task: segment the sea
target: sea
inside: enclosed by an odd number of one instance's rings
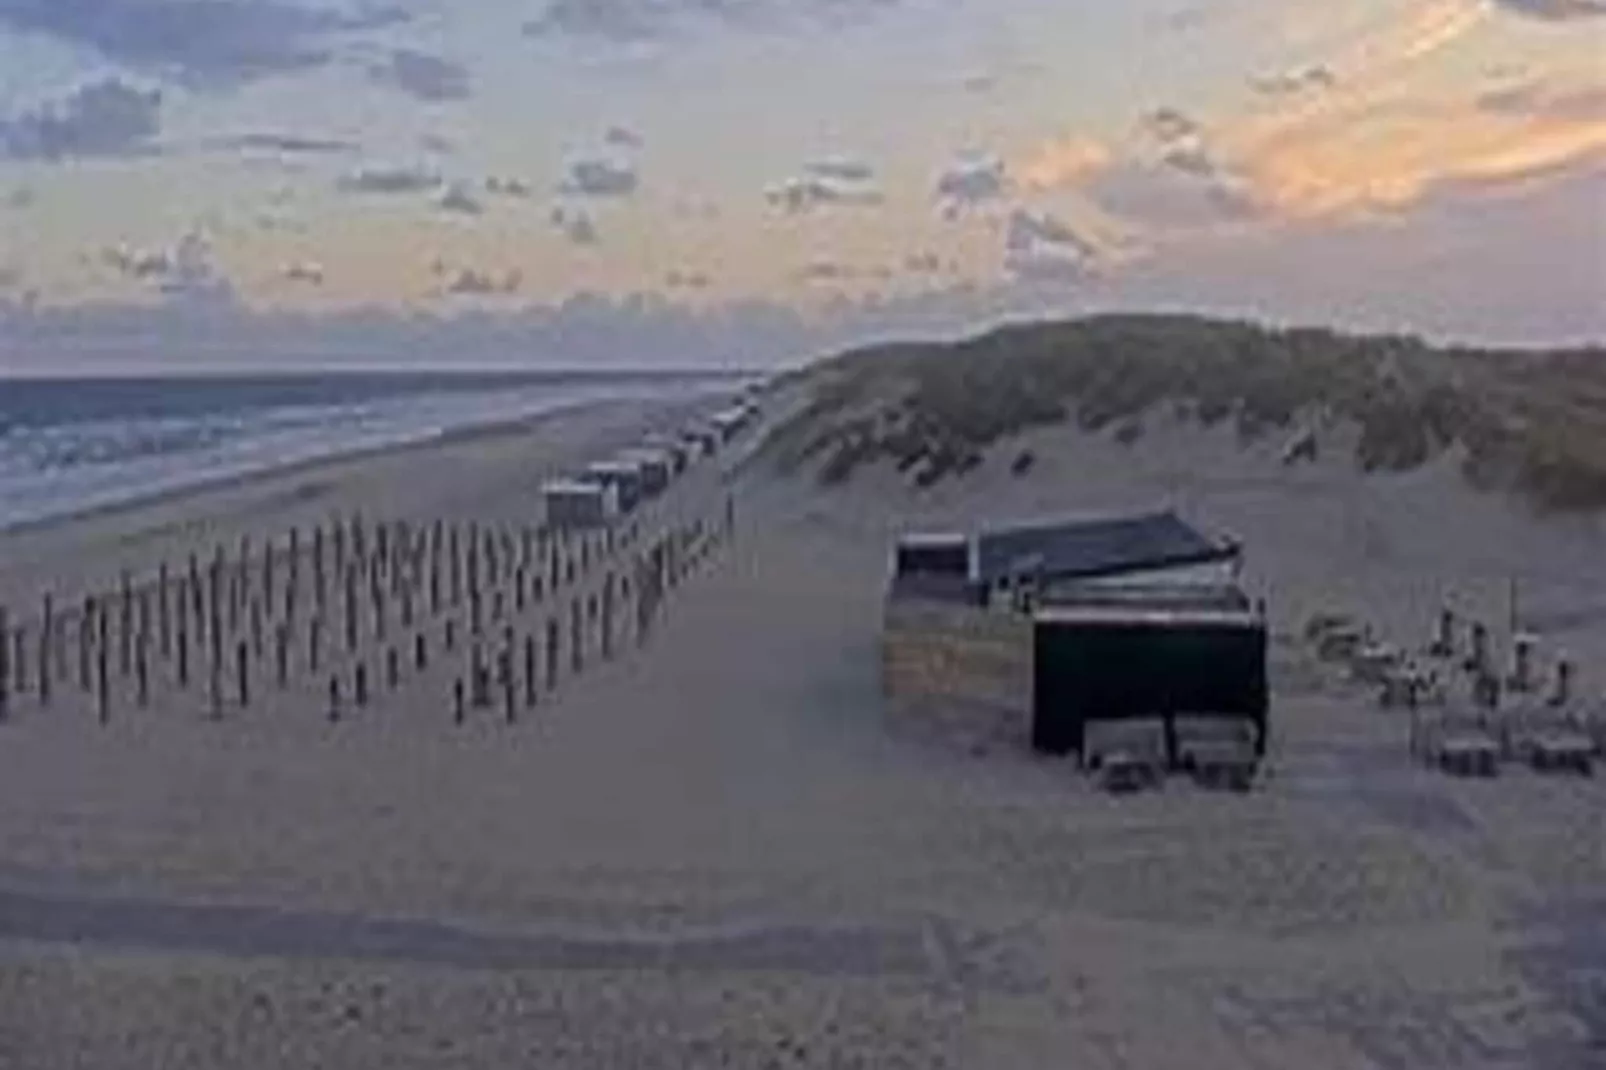
[[[539,415],[578,405],[613,400],[671,399],[746,385],[754,379],[720,372],[391,372],[118,378],[0,379],[0,529],[55,518],[248,473],[389,445],[420,441],[466,429]]]

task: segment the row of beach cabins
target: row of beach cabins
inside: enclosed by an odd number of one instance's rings
[[[604,527],[632,514],[641,503],[657,498],[699,458],[712,457],[753,423],[759,410],[751,400],[744,400],[676,433],[647,435],[642,444],[618,451],[612,457],[587,464],[579,471],[545,482],[541,490],[548,527],[566,530]]]
[[[735,500],[725,492],[721,517],[697,515],[712,504],[698,494],[674,500],[670,485],[700,457],[726,453],[757,418],[758,407],[747,396],[674,434],[656,434],[571,478],[546,484],[544,497],[529,502],[528,519],[334,516],[308,527],[243,534],[235,551],[217,543],[210,555],[125,569],[113,590],[41,591],[36,615],[0,604],[0,724],[23,712],[64,714],[85,706],[102,726],[130,711],[197,711],[213,721],[262,707],[320,707],[331,724],[377,708],[396,712],[390,699],[411,688],[443,688],[443,704],[456,724],[500,702],[507,722],[597,661],[611,661],[631,639],[645,644],[671,592],[733,536]]]

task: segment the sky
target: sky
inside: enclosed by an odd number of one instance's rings
[[[964,334],[1001,320],[1119,310],[1193,311],[1484,343],[1543,345],[1606,340],[1606,0],[651,0],[0,0],[0,373],[347,364],[770,365],[880,338]]]

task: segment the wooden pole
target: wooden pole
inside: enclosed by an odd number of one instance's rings
[[[511,646],[501,652],[500,656],[504,697],[504,714],[506,723],[510,725],[515,724],[517,719],[516,694],[516,685],[512,662],[513,656]]]
[[[309,671],[315,674],[319,671],[322,640],[323,617],[319,614],[312,617],[309,622],[308,637],[308,661]]]
[[[533,634],[525,634],[523,647],[524,663],[525,701],[527,707],[534,707],[537,702],[536,655],[536,644]]]
[[[199,633],[204,624],[203,605],[203,594],[197,556],[193,551],[188,557],[188,590],[191,603],[187,606],[181,605],[179,610],[193,614],[194,622]]]
[[[581,600],[577,597],[571,601],[571,674],[576,675],[580,674],[583,668],[583,612]]]
[[[286,621],[277,625],[275,632],[277,682],[280,689],[284,688],[288,681],[289,655],[291,628],[290,622]]]
[[[276,546],[271,536],[264,542],[264,549],[262,573],[262,588],[259,600],[266,601],[271,609],[273,595],[275,590],[275,572]]]
[[[87,694],[92,690],[91,669],[91,655],[92,639],[96,609],[96,601],[92,595],[85,597],[80,611],[78,653],[79,657],[79,680],[80,690]]]
[[[366,664],[360,660],[355,667],[354,674],[354,701],[357,708],[365,708],[368,698],[368,686]]]
[[[456,607],[461,604],[462,590],[462,563],[460,553],[459,527],[454,523],[450,530],[450,545],[448,559],[450,582],[451,606]]]
[[[395,690],[399,682],[399,654],[396,646],[388,646],[386,650],[386,687],[391,690]]]
[[[545,680],[548,691],[552,691],[557,687],[558,679],[560,648],[560,629],[556,616],[548,619],[546,627],[547,662]]]
[[[133,610],[133,598],[131,577],[128,571],[124,570],[121,575],[121,606],[119,646],[119,671],[125,679],[130,673],[132,666]]]
[[[331,675],[328,688],[329,702],[327,716],[330,723],[335,723],[339,721],[341,716],[340,697],[340,683],[338,675]]]
[[[9,645],[9,615],[5,605],[0,605],[0,722],[9,717],[11,678]]]
[[[425,632],[419,630],[414,637],[414,659],[415,669],[421,671],[425,670],[428,664],[427,639]]]
[[[51,596],[45,594],[42,613],[43,617],[39,638],[38,651],[38,685],[39,699],[41,707],[49,707],[52,699],[52,674],[51,643],[54,632],[54,622]]]
[[[109,722],[110,714],[109,683],[109,650],[103,634],[97,649],[97,703],[99,724],[105,725]],[[101,614],[102,633],[105,629],[105,614]]]
[[[348,653],[355,653],[358,639],[357,622],[357,579],[356,568],[346,571],[345,613],[347,649]]]
[[[454,723],[458,725],[464,724],[466,718],[465,701],[465,690],[463,677],[459,676],[454,679],[453,688],[454,701],[453,706],[453,715]]]
[[[161,657],[165,660],[172,656],[172,637],[170,607],[169,566],[165,560],[159,565],[158,611],[159,647]]]
[[[28,687],[28,652],[28,639],[26,625],[19,624],[10,640],[13,646],[11,655],[14,678],[14,691],[19,697],[26,694]]]
[[[181,612],[177,619],[177,681],[180,688],[187,688],[189,683],[189,667],[190,651],[188,613]]]
[[[147,708],[149,703],[149,634],[142,631],[137,641],[135,654],[136,662],[137,703],[140,709]]]
[[[477,709],[482,709],[489,704],[487,677],[483,661],[483,650],[479,643],[475,643],[471,648],[470,671],[471,704]]]
[[[249,670],[251,651],[244,639],[237,641],[236,654],[237,688],[239,705],[243,708],[249,707],[250,703]]]

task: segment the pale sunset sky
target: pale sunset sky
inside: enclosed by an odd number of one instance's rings
[[[1540,344],[1606,339],[1606,0],[397,0],[0,0],[0,374],[81,368],[266,367],[324,363],[769,365],[860,340],[964,332],[1004,318],[1117,310],[1190,310],[1481,342]]]

